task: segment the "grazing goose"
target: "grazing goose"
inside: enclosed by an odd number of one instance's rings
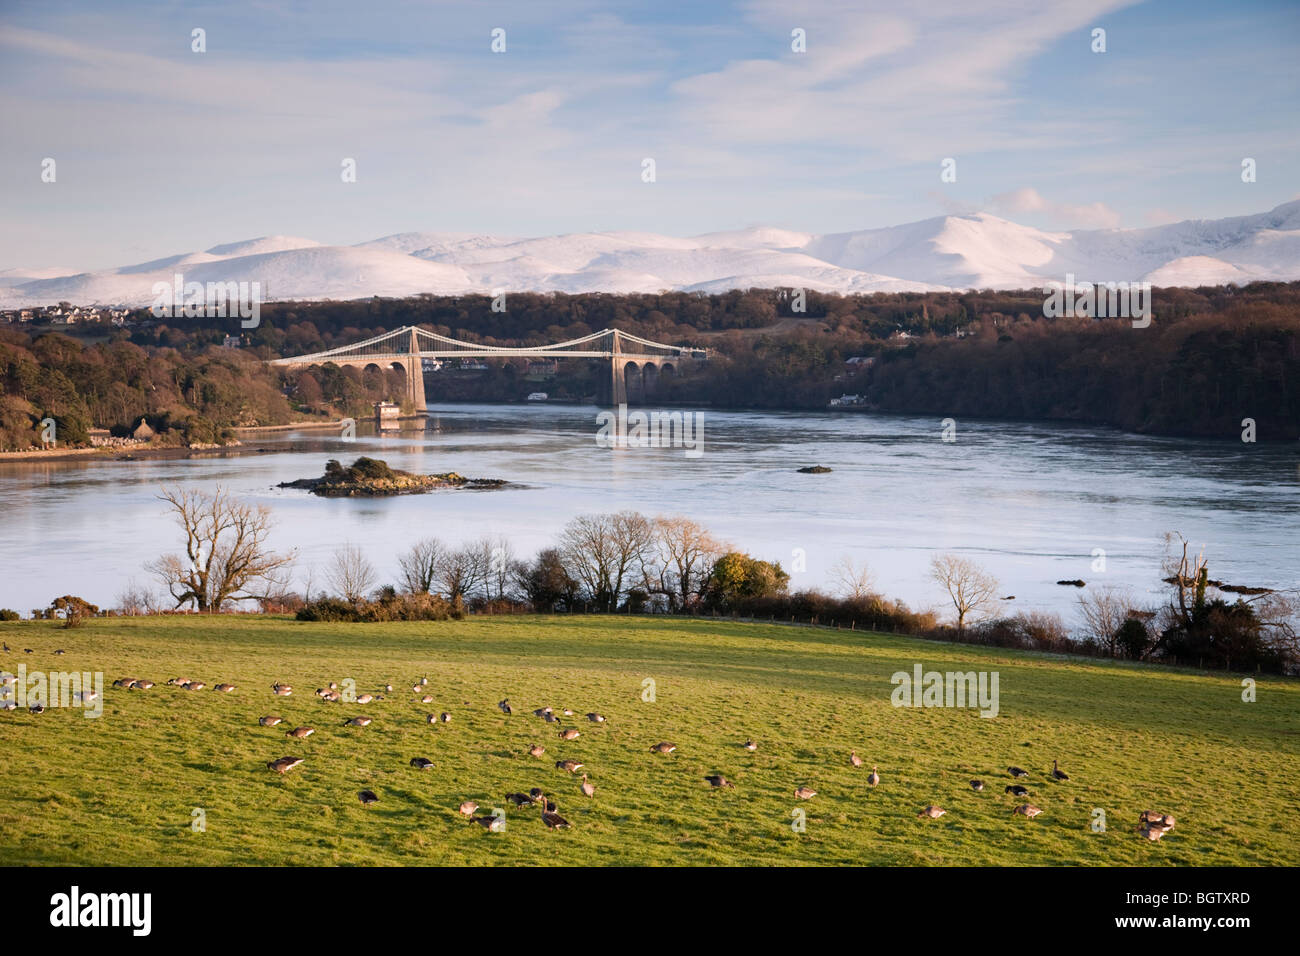
[[[154,687],[155,685],[153,681],[145,679],[133,681],[129,688],[132,689],[148,690]]]
[[[850,762],[853,767],[857,768],[862,766],[862,760],[856,753],[856,751],[851,751],[850,758]]]
[[[1018,785],[1008,785],[1003,792],[1018,797],[1023,797],[1028,795],[1029,791],[1025,787]]]
[[[554,830],[570,828],[569,822],[559,815],[556,811],[556,806],[548,801],[542,815],[542,820],[549,829]]]
[[[1167,831],[1166,829],[1155,824],[1149,824],[1138,829],[1140,834],[1148,840],[1153,842],[1160,840]]]
[[[598,713],[592,712],[585,715],[588,720],[594,723],[605,722],[606,718],[602,715]]]
[[[259,718],[259,724],[263,726],[275,726],[282,722],[282,718],[278,716],[263,716]]]
[[[924,818],[937,819],[946,813],[946,810],[938,806],[930,805],[921,810],[918,814],[918,818]]]
[[[421,703],[426,704],[432,703],[434,699],[431,695],[424,695],[421,699]]]
[[[57,649],[53,652],[57,656],[66,654],[64,653],[66,652],[62,649]]]
[[[545,747],[534,743],[529,749],[530,756],[537,757],[541,757],[545,752]]]
[[[279,774],[283,774],[287,771],[297,766],[303,762],[303,758],[286,756],[267,763],[267,767]]]
[[[560,719],[553,712],[548,712],[543,718],[545,722],[550,723],[557,723]]]
[[[557,761],[555,765],[557,769],[562,769],[571,773],[575,773],[579,770],[583,768],[584,764],[570,759],[568,760]]]
[[[430,769],[433,767],[433,763],[430,759],[423,757],[411,758],[410,766],[417,769],[424,770]]]
[[[1176,821],[1172,815],[1159,813],[1148,810],[1142,812],[1139,818],[1139,824],[1146,826],[1154,826],[1166,830],[1170,830],[1174,828]]]
[[[580,732],[575,728],[571,728],[560,731],[559,735],[560,739],[567,741],[573,740],[580,736]]]
[[[213,689],[217,692],[227,693],[232,692],[236,689],[234,684],[223,683],[215,686]]]
[[[393,686],[390,682],[384,685],[385,692],[389,693],[393,692]]]
[[[426,722],[429,724],[434,724],[438,722],[438,716],[434,714],[428,714],[426,717]]]
[[[978,792],[984,790],[984,781],[973,779],[968,782],[969,784],[974,791]]]
[[[452,716],[449,712],[442,712],[440,715],[440,722],[447,723],[451,722]]]
[[[563,716],[570,717],[574,716],[575,712],[571,709],[565,707],[562,711]]]
[[[467,800],[460,805],[457,812],[467,816],[472,816],[479,806],[477,803],[471,800]]]
[[[135,679],[129,678],[120,678],[122,679],[115,680],[112,685],[115,688],[128,688],[135,683]]]
[[[1029,776],[1028,772],[1018,767],[1012,766],[1008,768],[1008,772],[1015,778],[1026,778]]]
[[[535,803],[543,800],[543,793],[540,788],[535,787],[530,789],[529,794],[530,800]]]
[[[752,752],[757,750],[757,744],[751,739],[747,739],[745,743],[741,746],[748,751]]]
[[[548,706],[537,709],[532,712],[534,716],[541,718],[545,717],[552,712],[552,708]]]
[[[359,800],[363,805],[368,806],[377,802],[378,802],[378,797],[372,790],[363,790],[358,793]]]
[[[373,702],[375,700],[374,696],[368,693],[363,693],[356,698],[355,703],[363,705]]]
[[[344,726],[348,726],[363,727],[367,726],[372,722],[372,718],[363,716],[359,716],[344,721]]]
[[[304,739],[314,733],[314,729],[307,726],[300,726],[286,732],[286,736],[292,737],[298,739]]]
[[[330,692],[324,688],[319,688],[313,693],[317,696],[323,699],[327,698]]]
[[[0,705],[0,710],[7,711],[12,711],[17,709],[17,703],[13,701],[6,701]]]
[[[509,793],[505,795],[505,800],[510,803],[518,807],[528,806],[535,802],[530,796],[522,793],[514,792],[516,793]]]
[[[580,787],[581,792],[587,797],[589,798],[593,796],[596,788],[588,782],[588,776],[584,772],[582,779],[582,783]]]
[[[31,714],[42,714],[46,709],[44,705],[38,701],[31,704],[28,709]]]
[[[734,784],[726,779],[724,775],[718,774],[713,775],[706,775],[704,779],[714,788],[734,788]]]
[[[482,816],[472,817],[473,822],[483,826],[489,832],[500,832],[505,827],[505,820],[504,816],[491,815],[487,816]]]
[[[1053,778],[1059,781],[1066,781],[1069,779],[1068,775],[1061,771],[1060,772],[1056,759],[1053,762],[1053,768],[1051,774]]]
[[[192,691],[196,691],[204,689],[207,685],[201,681],[192,681],[185,685],[185,689]]]
[[[1030,804],[1023,804],[1014,808],[1012,813],[1023,815],[1030,819],[1044,812],[1039,808]]]
[[[290,696],[292,693],[292,688],[290,685],[279,683],[272,684],[272,689],[275,695],[280,696]]]
[[[817,791],[807,786],[801,786],[794,791],[794,796],[799,799],[807,800],[817,795]]]
[[[674,752],[677,748],[675,744],[667,742],[661,742],[655,745],[654,745],[649,748],[652,752],[667,754]]]
[[[869,786],[874,787],[878,785],[880,781],[880,777],[877,771],[876,765],[873,765],[872,772],[868,777],[867,782]]]
[[[499,702],[497,706],[504,714],[508,716],[512,714],[512,709],[507,698]]]
[[[328,689],[332,691],[338,690],[338,683],[332,681],[327,684]]]

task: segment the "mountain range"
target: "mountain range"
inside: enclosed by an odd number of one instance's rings
[[[676,290],[714,292],[755,287],[796,287],[843,293],[1030,288],[1073,274],[1077,281],[1147,281],[1156,286],[1190,286],[1300,279],[1300,199],[1263,213],[1213,220],[1191,220],[1148,228],[1048,232],[985,213],[941,216],[897,226],[820,235],[761,226],[684,238],[639,232],[579,233],[534,239],[445,232],[401,233],[350,246],[325,245],[309,239],[281,236],[263,237],[108,270],[72,274],[11,268],[0,272],[0,307],[37,306],[67,301],[80,305],[150,305],[154,283],[171,284],[177,272],[188,282],[259,282],[263,300],[305,300],[532,291],[631,293]]]

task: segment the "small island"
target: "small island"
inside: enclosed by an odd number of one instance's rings
[[[811,474],[821,474],[830,473],[832,469],[825,466],[818,465],[816,466],[806,466],[798,469],[798,473]]]
[[[278,487],[303,489],[323,497],[375,497],[423,493],[434,490],[454,488],[492,489],[506,486],[509,482],[499,479],[471,479],[453,472],[437,475],[421,475],[390,468],[387,462],[362,456],[346,468],[336,460],[327,461],[323,477],[302,479],[281,483]]]

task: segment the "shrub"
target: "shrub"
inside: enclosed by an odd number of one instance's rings
[[[6,608],[0,608],[0,621],[16,621],[21,620],[21,615],[16,611]]]

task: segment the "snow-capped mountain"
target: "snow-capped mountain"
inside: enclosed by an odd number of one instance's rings
[[[508,291],[651,292],[667,289],[714,292],[755,287],[800,287],[834,292],[929,291],[976,288],[1033,288],[1073,273],[1077,281],[1148,281],[1157,286],[1300,279],[1300,203],[1298,199],[1261,214],[1213,220],[1192,220],[1145,229],[1047,232],[984,213],[939,217],[892,227],[822,235],[760,227],[681,238],[636,232],[583,233],[541,238],[502,237],[461,233],[402,233],[350,246],[326,246],[309,239],[273,235],[111,270],[67,275],[19,268],[0,269],[0,306],[11,308],[55,303],[149,305],[155,283],[171,284],[177,272],[188,282],[259,282],[263,300],[351,298]]]

